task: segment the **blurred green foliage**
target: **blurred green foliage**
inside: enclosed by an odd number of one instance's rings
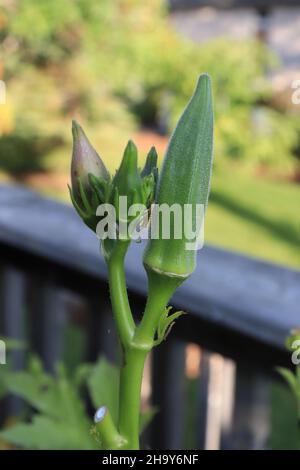
[[[8,366],[4,366],[1,372],[0,383],[3,395],[10,393],[23,399],[27,407],[14,423],[7,426],[0,431],[1,446],[8,449],[8,443],[12,446],[20,448],[33,449],[91,450],[101,448],[101,443],[91,417],[87,411],[88,396],[91,407],[94,411],[105,403],[115,418],[118,410],[118,389],[119,375],[117,367],[102,357],[94,364],[79,364],[70,376],[63,363],[57,364],[55,376],[51,375],[46,372],[40,360],[36,356],[31,356],[25,370],[15,372],[10,370]],[[151,408],[141,413],[140,426],[141,433],[151,420],[155,411]]]
[[[252,165],[258,164],[288,171],[294,170],[297,161],[292,154],[298,144],[299,124],[295,118],[271,108],[269,104],[270,92],[266,71],[276,65],[276,60],[263,45],[251,40],[237,42],[229,39],[220,39],[198,46],[180,37],[171,26],[163,0],[144,2],[140,0],[70,0],[44,0],[40,3],[33,0],[4,0],[0,14],[0,38],[2,54],[0,72],[7,83],[8,99],[0,120],[0,135],[7,135],[0,140],[0,165],[14,175],[47,168],[48,156],[57,154],[67,162],[69,158],[70,140],[70,118],[75,117],[89,129],[89,136],[115,167],[125,142],[139,124],[156,126],[169,132],[191,93],[199,73],[206,71],[211,74],[214,83],[216,118],[216,160],[219,164],[226,157]]]

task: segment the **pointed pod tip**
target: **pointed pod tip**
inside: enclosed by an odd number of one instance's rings
[[[81,133],[83,133],[83,129],[82,128],[77,121],[73,119],[72,122],[72,132],[74,140],[79,138]]]
[[[209,74],[207,72],[203,72],[205,73],[200,74],[198,81],[198,82],[202,81],[211,82],[211,78]]]
[[[211,87],[211,78],[209,74],[208,73],[204,73],[200,75],[198,79],[195,92],[201,91],[202,87]]]

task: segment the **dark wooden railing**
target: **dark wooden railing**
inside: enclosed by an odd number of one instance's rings
[[[193,343],[201,347],[200,375],[196,387],[196,405],[190,412],[196,447],[261,448],[265,446],[269,430],[269,385],[276,365],[290,365],[290,359],[284,347],[284,341],[291,328],[300,326],[300,272],[271,264],[207,245],[199,254],[197,270],[175,295],[172,301],[174,307],[185,310],[189,314],[178,320],[167,341],[153,351],[151,363],[151,400],[160,410],[145,438],[149,447],[171,449],[184,447],[183,426],[189,401],[186,392],[186,344]],[[100,352],[113,359],[117,348],[109,299],[105,264],[99,253],[99,243],[93,233],[86,228],[71,207],[40,196],[21,187],[2,185],[0,189],[0,233],[1,299],[0,333],[7,337],[25,339],[32,349],[41,355],[48,370],[52,370],[55,362],[63,356],[65,327],[71,322],[79,324],[84,332],[87,346],[82,360],[95,360]],[[130,299],[138,320],[143,309],[147,287],[146,279],[141,260],[143,244],[135,244],[129,251],[126,262]],[[85,309],[77,316],[71,313],[70,304],[75,299],[85,299]],[[13,354],[14,367],[19,370],[24,364],[24,357],[19,350]],[[18,401],[12,402],[10,412],[17,412]]]

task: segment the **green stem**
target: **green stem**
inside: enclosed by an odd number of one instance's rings
[[[107,259],[111,300],[118,332],[122,346],[124,365],[121,370],[120,377],[119,400],[119,432],[124,440],[122,446],[123,449],[139,449],[139,443],[140,396],[142,376],[147,352],[133,346],[132,341],[136,327],[132,315],[128,299],[125,274],[124,269],[124,260],[129,245],[129,241],[123,241],[119,240],[110,251],[107,250]]]
[[[135,324],[132,315],[128,299],[125,274],[124,269],[124,260],[130,242],[119,240],[118,241],[112,252],[107,260],[109,284],[112,307],[120,340],[123,347],[125,349],[130,342],[134,334],[135,328]]]
[[[125,363],[121,371],[120,382],[119,409],[119,431],[125,438],[127,443],[124,448],[132,450],[139,449],[139,430],[140,408],[141,388],[144,366],[145,361],[149,352],[152,348],[155,335],[160,317],[165,307],[176,289],[181,283],[183,279],[167,278],[151,271],[148,272],[149,292],[147,302],[143,318],[136,332],[128,349],[124,350]]]
[[[149,290],[145,311],[140,325],[136,328],[131,312],[127,293],[124,266],[124,261],[129,242],[119,240],[107,258],[111,299],[118,331],[123,349],[124,363],[120,375],[119,402],[119,434],[123,437],[122,449],[134,450],[139,449],[139,431],[141,387],[145,361],[149,352],[152,348],[161,314],[178,286],[183,282],[184,278],[169,277],[147,269]]]
[[[184,277],[167,276],[156,272],[150,269],[147,269],[148,281],[148,296],[145,311],[141,322],[136,331],[134,342],[146,345],[152,344],[156,333],[159,321],[164,309],[167,305],[175,291],[185,279]]]
[[[119,401],[119,432],[125,437],[126,443],[123,449],[132,450],[139,450],[139,432],[140,410],[141,389],[144,365],[148,352],[148,350],[137,349],[136,347],[130,347],[125,353],[125,363],[121,370],[120,378]]]

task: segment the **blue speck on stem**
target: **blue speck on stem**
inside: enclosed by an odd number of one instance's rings
[[[94,416],[94,422],[97,423],[101,422],[104,418],[107,409],[106,406],[101,406],[96,412]]]

